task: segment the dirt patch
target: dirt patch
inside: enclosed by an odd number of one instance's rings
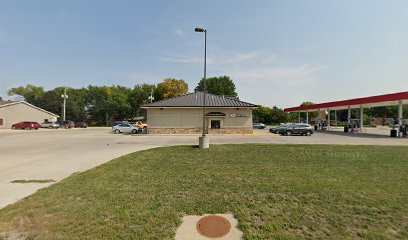
[[[14,180],[9,183],[24,183],[22,184],[27,183],[47,183],[56,182],[55,180],[51,179],[28,179],[30,180],[24,179],[16,179],[18,180]]]

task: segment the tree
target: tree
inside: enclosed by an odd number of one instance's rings
[[[0,95],[0,101],[3,101],[2,97]]]
[[[318,115],[319,114],[315,111],[311,112],[309,112],[308,115],[309,121],[314,118],[316,118]],[[315,103],[308,101],[304,102],[299,106],[307,106],[314,105]],[[306,120],[306,113],[301,113],[301,119],[302,119]],[[299,116],[297,112],[296,115],[297,113],[296,117],[296,121],[298,121],[298,118]]]
[[[113,120],[122,120],[130,118],[131,107],[129,102],[128,100],[128,96],[124,90],[118,86],[113,86],[111,87],[106,88],[107,94],[107,110],[106,112],[110,113],[110,119]]]
[[[43,87],[39,87],[34,85],[32,85],[29,84],[24,87],[25,86],[21,86],[16,88],[12,88],[8,91],[8,95],[10,96],[15,95],[19,95],[24,97],[24,100],[32,104],[37,105],[37,103],[40,97],[44,94],[44,90]]]
[[[278,124],[287,122],[288,118],[288,114],[284,112],[284,110],[279,108],[275,106],[272,108],[261,106],[260,106],[253,110],[253,116],[254,122],[260,122],[266,124]]]
[[[214,77],[208,78],[206,80],[206,88],[208,93],[212,93],[212,94],[229,96],[236,97],[238,98],[238,94],[237,94],[235,85],[232,79],[228,76],[222,76],[218,77]],[[201,79],[198,85],[195,89],[195,91],[204,91],[204,79]]]
[[[259,122],[267,124],[270,124],[272,121],[272,116],[271,118],[272,110],[272,109],[268,107],[260,106],[253,110],[253,116],[254,122]]]
[[[279,107],[274,106],[271,110],[271,123],[276,124],[285,123],[287,120],[287,113],[285,113],[283,109],[277,108]]]
[[[135,117],[138,116],[145,114],[145,110],[143,110],[139,107],[142,105],[150,102],[149,98],[153,90],[153,96],[155,96],[156,89],[157,89],[156,85],[150,84],[139,84],[134,86],[129,95],[129,100],[131,107],[131,115]]]
[[[155,94],[155,99],[158,100],[166,99],[174,97],[181,96],[186,94],[188,90],[188,85],[184,80],[180,79],[181,80],[170,78],[166,78],[163,82],[158,84],[157,87]]]

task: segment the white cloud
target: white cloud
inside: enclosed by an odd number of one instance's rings
[[[135,72],[127,72],[119,74],[120,77],[126,79],[126,82],[129,82],[135,85],[135,84],[144,83],[155,84],[160,82],[166,77],[153,74],[137,71],[133,71]]]
[[[162,56],[164,57],[159,57],[159,60],[166,62],[173,63],[202,63],[204,59],[196,57],[180,56]],[[207,58],[207,63],[209,63],[208,59]]]
[[[264,67],[246,68],[242,68],[233,70],[229,70],[231,76],[234,76],[241,81],[250,81],[254,80],[261,81],[284,80],[287,83],[294,83],[298,84],[304,82],[301,80],[307,79],[311,80],[316,74],[324,68],[323,66],[315,66],[308,64],[301,64],[303,65],[295,66]]]
[[[261,61],[262,64],[269,64],[276,61],[278,59],[279,55],[276,53],[272,53]]]
[[[207,55],[207,64],[212,65],[231,65],[240,63],[246,61],[250,60],[254,60],[260,57],[260,55],[256,52],[251,52],[247,53],[225,54],[219,54],[215,56],[209,57]],[[182,55],[177,55],[173,55],[163,56],[159,57],[160,62],[161,61],[173,63],[194,63],[192,64],[199,63],[203,63],[203,57],[192,56],[188,54]]]
[[[184,31],[180,29],[176,29],[174,32],[175,35],[179,37],[184,37],[185,35]]]

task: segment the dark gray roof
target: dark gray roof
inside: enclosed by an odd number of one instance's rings
[[[196,92],[194,93],[190,93],[182,96],[160,101],[154,102],[150,104],[146,104],[141,107],[144,108],[168,107],[203,107],[203,92]],[[220,96],[212,94],[206,93],[206,106],[209,107],[250,107],[248,108],[256,107],[256,105],[228,97]]]

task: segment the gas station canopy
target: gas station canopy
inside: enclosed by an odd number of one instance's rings
[[[357,98],[353,99],[330,102],[315,104],[306,106],[302,106],[289,108],[284,109],[285,112],[304,112],[315,111],[338,110],[352,108],[366,108],[386,106],[394,106],[402,104],[408,104],[408,91],[406,92],[402,92],[383,95],[373,96],[361,98]]]

